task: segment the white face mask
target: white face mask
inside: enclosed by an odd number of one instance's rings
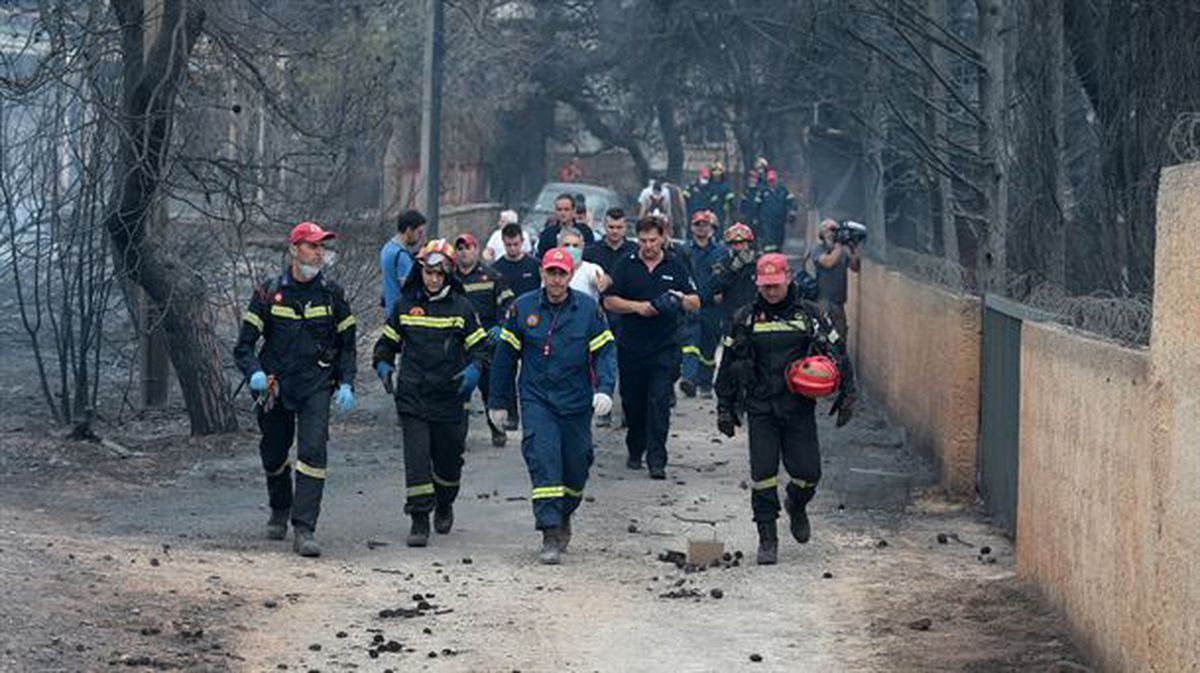
[[[709,179],[707,178],[700,178],[699,180],[699,184],[703,186],[707,185],[709,183]]]

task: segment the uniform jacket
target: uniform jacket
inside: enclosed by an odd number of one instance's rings
[[[478,263],[469,274],[456,276],[464,292],[474,307],[482,327],[486,330],[499,323],[502,319],[514,295],[501,274],[489,265]]]
[[[558,307],[547,302],[544,291],[522,295],[513,303],[501,334],[501,341],[496,350],[490,376],[489,407],[496,409],[508,408],[511,383],[516,372],[516,362],[520,360],[519,396],[523,400],[534,400],[562,415],[580,413],[591,408],[594,391],[610,394],[614,391],[616,360],[613,335],[597,302],[577,291],[570,289],[568,298]]]
[[[277,378],[280,396],[286,408],[296,409],[301,401],[320,388],[329,389],[340,383],[353,384],[356,373],[356,322],[340,286],[320,273],[309,282],[301,283],[294,279],[289,269],[278,278],[265,281],[256,288],[243,317],[234,354],[238,367],[247,377],[260,370]],[[256,353],[255,347],[260,337],[264,342]]]
[[[840,392],[850,394],[855,390],[854,373],[840,336],[814,303],[801,300],[794,285],[784,301],[776,305],[767,304],[760,296],[750,305],[738,310],[732,318],[730,330],[723,343],[724,351],[717,377],[716,388],[719,409],[735,410],[743,400],[746,411],[751,414],[773,414],[783,416],[810,411],[814,405],[813,400],[791,393],[786,386],[786,370],[791,363],[811,355],[823,354],[834,360],[841,374]]]
[[[715,295],[720,294],[722,299],[718,306],[723,316],[731,316],[736,310],[753,302],[757,292],[755,282],[755,264],[757,255],[740,265],[735,261],[736,251],[728,247],[725,254],[714,268],[711,283],[711,293]]]
[[[482,368],[487,363],[488,355],[486,332],[480,325],[474,308],[455,277],[448,278],[448,291],[435,299],[430,297],[419,274],[413,274],[402,289],[396,305],[374,347],[373,365],[383,362],[393,363],[399,353],[399,363],[396,367],[395,395],[398,412],[431,421],[450,421],[459,419],[464,412],[464,402],[458,395],[460,383],[459,373],[471,362]]]

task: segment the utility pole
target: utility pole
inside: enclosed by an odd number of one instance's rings
[[[426,23],[420,155],[420,170],[422,178],[422,210],[428,221],[429,238],[436,238],[438,233],[440,190],[440,156],[441,110],[443,57],[443,0],[426,0]]]
[[[140,392],[142,406],[146,408],[162,408],[167,405],[169,393],[170,359],[165,332],[161,326],[162,315],[141,287],[135,287],[133,291],[137,304],[139,344]],[[143,7],[143,64],[147,58],[161,31],[163,20],[163,0],[145,0]],[[162,236],[165,232],[167,216],[166,203],[160,191],[155,196],[150,209],[146,216],[150,220],[147,224],[148,233],[152,236]]]

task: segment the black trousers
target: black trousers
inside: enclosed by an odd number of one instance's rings
[[[328,432],[331,393],[330,389],[322,388],[303,399],[297,409],[292,410],[277,402],[269,412],[259,411],[258,422],[262,434],[259,445],[260,455],[265,472],[270,507],[274,510],[290,510],[293,527],[314,530],[319,515],[326,475]],[[293,470],[287,456],[294,439],[297,449],[293,494]]]
[[[748,414],[749,448],[752,481],[751,502],[754,522],[774,521],[778,518],[780,507],[778,492],[778,471],[781,458],[789,479],[786,489],[788,498],[793,506],[806,504],[815,495],[815,488],[821,477],[821,461],[814,410],[809,409],[801,413],[784,416],[773,414]]]
[[[408,414],[400,414],[400,422],[402,429],[406,484],[406,498],[404,513],[409,514],[429,512],[436,506],[445,506],[453,503],[459,491],[467,431],[467,415],[465,411],[456,421],[431,421]]]
[[[648,355],[634,354],[624,349],[618,349],[618,366],[622,407],[627,425],[626,444],[629,458],[640,461],[644,456],[648,467],[665,467],[668,461],[666,447],[670,417],[670,399],[674,384],[680,373],[681,351],[673,344]]]

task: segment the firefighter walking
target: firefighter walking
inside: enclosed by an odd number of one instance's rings
[[[591,423],[593,414],[601,417],[611,412],[616,360],[613,335],[597,302],[586,295],[569,287],[575,263],[567,248],[549,249],[541,261],[542,290],[517,297],[502,329],[493,364],[488,414],[494,427],[504,427],[512,383],[520,360],[519,394],[523,418],[522,452],[532,481],[532,500],[536,526],[543,533],[543,544],[539,559],[543,564],[558,564],[572,536],[571,517],[581,502],[593,456]]]
[[[430,511],[434,513],[434,529],[440,534],[449,534],[454,521],[453,504],[459,491],[467,429],[466,405],[481,376],[488,357],[487,336],[478,321],[475,311],[454,274],[455,250],[446,240],[440,239],[428,242],[417,255],[419,273],[410,274],[374,348],[373,365],[386,390],[394,393],[396,407],[402,429],[406,487],[405,513],[411,517],[411,527],[405,543],[411,547],[427,546],[430,532]]]
[[[785,506],[790,516],[790,532],[797,542],[806,543],[812,534],[806,508],[822,475],[815,415],[816,399],[838,393],[830,413],[836,415],[838,428],[850,421],[855,397],[854,376],[840,337],[814,303],[801,299],[784,255],[771,253],[760,256],[756,264],[757,296],[753,303],[738,310],[732,318],[717,378],[718,430],[731,438],[740,424],[739,408],[746,410],[752,483],[751,505],[759,536],[758,564],[776,564],[778,545],[776,521],[779,515],[778,470],[781,458],[788,478]]]
[[[354,407],[353,381],[356,373],[355,320],[341,288],[322,274],[325,242],[337,236],[310,222],[303,222],[294,227],[290,234],[290,264],[281,276],[258,285],[243,317],[234,357],[258,403],[258,422],[262,435],[259,446],[271,511],[265,532],[270,539],[285,539],[289,520],[294,529],[293,548],[300,556],[317,557],[322,552],[314,537],[326,477],[328,429],[331,394],[335,396],[340,409],[347,412]],[[288,455],[294,440],[297,448],[294,474]],[[256,352],[255,347],[261,337],[264,345]]]

